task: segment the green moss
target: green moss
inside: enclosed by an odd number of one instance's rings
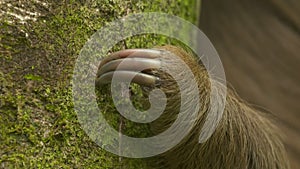
[[[81,128],[73,108],[70,80],[72,76],[73,67],[80,50],[90,36],[107,23],[130,13],[153,11],[160,11],[180,16],[194,23],[197,19],[195,0],[172,0],[168,1],[158,0],[149,1],[131,0],[105,0],[99,1],[93,0],[85,2],[73,1],[50,2],[50,7],[46,10],[36,4],[29,5],[31,9],[38,9],[44,12],[36,21],[29,21],[25,24],[20,24],[16,22],[8,22],[9,17],[1,16],[0,27],[0,118],[0,168],[95,168],[110,169],[121,165],[134,169],[146,168],[146,163],[139,159],[123,159],[119,163],[119,157],[105,151],[95,144],[85,133]],[[119,43],[113,50],[123,49],[126,42],[128,48],[139,47],[149,47],[169,42],[168,38],[156,35],[145,35],[128,39],[123,43]],[[142,126],[138,128],[133,124],[128,122],[126,134],[131,135],[139,135],[140,131],[144,131],[147,126]],[[119,118],[115,117],[107,117],[111,122],[113,126],[117,127]]]

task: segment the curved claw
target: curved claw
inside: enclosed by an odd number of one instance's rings
[[[96,85],[102,85],[107,84],[111,82],[114,75],[116,75],[121,81],[129,78],[134,77],[131,82],[139,84],[145,86],[153,86],[157,84],[159,80],[159,78],[151,74],[147,74],[144,70],[149,70],[159,69],[162,63],[157,59],[163,52],[159,50],[147,49],[128,49],[116,52],[101,61],[97,74]]]
[[[161,51],[160,50],[146,49],[127,49],[125,50],[124,50],[113,53],[108,57],[103,59],[100,64],[99,67],[100,67],[109,62],[113,60],[124,58],[133,57],[146,58],[153,59],[158,58],[161,53]]]
[[[96,80],[96,84],[98,85],[102,85],[110,83],[112,80],[113,76],[116,76],[120,78],[117,80],[126,81],[124,80],[131,78],[133,75],[134,77],[131,82],[146,86],[152,86],[157,83],[157,81],[160,79],[154,76],[143,73],[139,73],[130,71],[115,71],[113,72],[109,72],[102,75]]]
[[[140,58],[127,58],[123,59],[113,60],[100,67],[97,74],[99,76],[107,72],[117,70],[115,69],[122,70],[129,70],[136,71],[145,69],[143,68],[150,69],[159,69],[160,67],[160,62],[159,60]]]

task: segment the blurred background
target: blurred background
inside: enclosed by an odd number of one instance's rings
[[[300,0],[203,0],[200,23],[200,27],[213,43],[219,54],[223,63],[228,81],[242,98],[253,104],[272,112],[278,120],[278,125],[285,135],[285,142],[291,163],[292,169],[300,168],[300,85]]]

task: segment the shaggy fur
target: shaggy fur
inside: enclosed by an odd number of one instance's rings
[[[288,169],[289,165],[284,146],[282,143],[280,135],[278,130],[271,121],[271,117],[266,113],[262,112],[251,107],[239,98],[232,90],[228,89],[225,109],[221,120],[216,130],[213,134],[206,142],[199,144],[198,141],[200,132],[206,118],[209,108],[210,84],[209,77],[204,66],[189,53],[180,48],[172,46],[165,46],[159,48],[170,51],[178,56],[190,67],[196,78],[198,84],[201,106],[194,127],[188,135],[177,146],[163,154],[159,155],[157,168],[180,169]],[[156,75],[162,79],[161,83],[158,87],[164,91],[167,97],[167,107],[163,115],[157,120],[151,123],[151,128],[155,134],[162,132],[172,125],[179,110],[180,104],[180,98],[178,86],[171,76],[163,72],[156,72]],[[177,65],[169,57],[170,64]],[[144,90],[146,95],[148,90]]]

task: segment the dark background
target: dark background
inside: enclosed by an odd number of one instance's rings
[[[216,48],[222,60],[228,82],[234,87],[239,95],[250,103],[261,107],[273,113],[278,120],[278,125],[285,135],[284,140],[287,148],[292,169],[300,168],[300,125],[299,121],[300,113],[300,55],[300,0],[295,0],[203,0],[200,23],[200,27],[210,39]]]

